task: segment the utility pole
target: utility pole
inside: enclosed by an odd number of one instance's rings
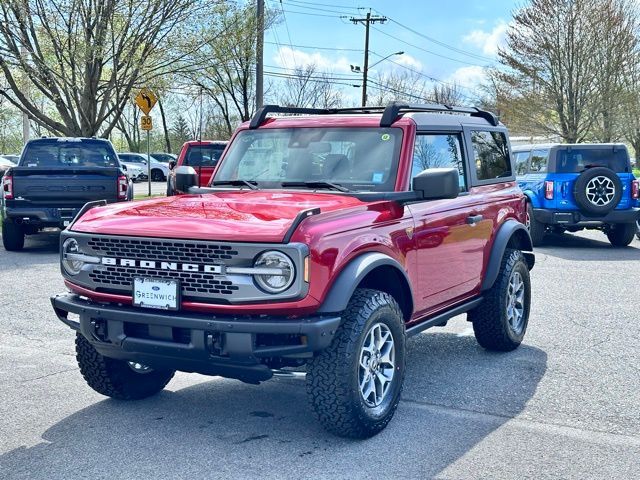
[[[360,23],[365,25],[365,45],[364,58],[363,75],[362,98],[362,107],[366,106],[367,98],[367,79],[368,75],[369,39],[370,24],[383,23],[387,21],[387,18],[383,16],[372,16],[370,11],[368,12],[365,18],[359,18],[351,17],[350,21],[355,24],[359,24]]]
[[[257,0],[257,40],[256,49],[257,47],[256,56],[256,110],[263,106],[263,61],[264,39],[264,0]]]

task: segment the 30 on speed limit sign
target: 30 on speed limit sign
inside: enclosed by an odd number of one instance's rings
[[[141,121],[140,126],[142,130],[146,130],[147,131],[152,130],[153,126],[152,120],[152,116],[144,115],[141,117]]]

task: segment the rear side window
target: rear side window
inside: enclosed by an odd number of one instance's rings
[[[535,150],[532,152],[530,164],[530,173],[547,173],[548,167],[549,149],[541,149],[539,150]]]
[[[478,180],[485,180],[498,179],[512,176],[511,166],[507,141],[505,134],[501,132],[477,131],[472,131],[471,134],[477,176]]]
[[[202,166],[211,167],[215,167],[225,147],[224,145],[207,145],[203,146],[190,146],[185,157],[184,165],[195,167]]]
[[[523,151],[519,152],[514,152],[515,162],[515,168],[517,176],[526,175],[528,170],[528,163],[530,152],[528,151]]]
[[[453,134],[427,134],[417,136],[415,142],[411,177],[412,179],[422,171],[433,168],[455,168],[458,170],[460,191],[463,192],[467,190],[465,178],[464,165],[461,149],[461,140],[459,135]]]
[[[629,165],[628,154],[624,148],[617,148],[614,152],[613,148],[573,148],[565,149],[557,151],[556,164],[556,171],[560,173],[579,173],[590,167],[600,166],[609,168],[615,172],[629,172]]]
[[[48,140],[29,143],[26,147],[22,157],[21,166],[32,167],[115,167],[119,166],[116,154],[110,144],[105,141],[52,139]]]

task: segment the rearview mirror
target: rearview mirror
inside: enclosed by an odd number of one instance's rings
[[[175,188],[177,192],[187,193],[188,189],[198,184],[198,176],[195,169],[193,167],[185,166],[180,166],[175,169]]]
[[[412,179],[412,190],[417,193],[419,197],[424,200],[447,199],[456,198],[459,194],[460,189],[459,184],[459,173],[457,169],[453,168],[435,168],[425,170]]]

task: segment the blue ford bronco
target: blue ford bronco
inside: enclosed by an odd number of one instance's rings
[[[547,144],[543,145],[523,145],[512,147],[516,165],[516,174],[519,185],[527,197],[527,214],[526,221],[534,245],[540,245],[546,233],[552,231],[560,233],[565,231],[574,232],[584,229],[596,229],[604,232],[613,246],[628,246],[636,233],[636,222],[640,216],[640,203],[638,199],[638,182],[633,175],[628,152],[624,144]]]

